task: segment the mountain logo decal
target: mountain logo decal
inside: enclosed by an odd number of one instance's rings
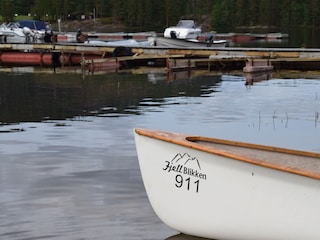
[[[192,157],[190,154],[186,153],[177,153],[171,160],[167,161],[165,161],[165,166],[161,169],[169,173],[176,173],[186,175],[200,179],[206,180],[207,179],[207,175],[203,172],[201,167],[200,162],[196,157]]]

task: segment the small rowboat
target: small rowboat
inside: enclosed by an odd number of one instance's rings
[[[320,213],[320,153],[316,153],[240,142],[165,132],[143,129],[135,129],[134,133],[139,163],[147,195],[154,210],[161,220],[169,226],[185,234],[209,238],[222,239],[320,239],[319,223]]]

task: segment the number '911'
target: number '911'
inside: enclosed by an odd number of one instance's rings
[[[185,178],[182,175],[178,174],[175,178],[175,185],[177,188],[181,188],[184,187],[189,191],[195,191],[197,194],[199,191],[199,180],[197,180],[193,182],[190,178],[191,177]]]

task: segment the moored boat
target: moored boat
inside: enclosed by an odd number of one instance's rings
[[[320,233],[318,227],[320,192],[320,153],[316,153],[240,142],[166,132],[144,129],[135,129],[134,134],[141,172],[148,197],[155,212],[164,223],[180,232],[201,237],[220,239],[320,239]]]
[[[24,43],[29,41],[32,37],[32,33],[30,29],[26,27],[24,28],[20,28],[18,24],[13,22],[11,22],[7,24],[6,23],[2,23],[0,26],[0,32],[1,42],[10,43]]]
[[[154,45],[157,46],[164,47],[183,48],[198,47],[202,48],[213,47],[225,47],[228,41],[224,40],[215,40],[212,34],[207,35],[202,33],[201,27],[196,27],[194,20],[180,20],[176,26],[166,28],[164,32],[163,37],[159,36],[155,37],[150,37],[149,40],[153,38]]]
[[[19,27],[23,29],[28,29],[32,32],[30,34],[36,39],[43,39],[44,35],[45,37],[45,32],[48,30],[45,22],[44,21],[32,20],[19,20],[18,23]]]
[[[187,39],[193,39],[197,38],[202,31],[201,28],[196,26],[194,20],[180,20],[176,26],[169,27],[165,29],[164,33],[164,37],[168,38]]]
[[[45,23],[46,22],[34,20],[19,20],[21,21],[6,23],[2,23],[0,26],[0,37],[2,37],[3,42],[10,43],[18,43],[33,42],[38,40],[42,40],[45,35],[46,29],[47,31]]]

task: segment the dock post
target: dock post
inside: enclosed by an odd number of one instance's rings
[[[43,52],[40,52],[40,67],[43,67]]]
[[[167,70],[170,70],[170,59],[168,56],[166,59],[166,66]]]
[[[83,69],[81,70],[84,71],[85,67],[85,61],[84,54],[85,53],[81,52],[81,62],[82,64],[81,65]]]
[[[94,73],[94,68],[95,68],[94,64],[94,60],[92,59],[91,58],[91,62],[92,72],[92,76]]]
[[[57,67],[61,66],[60,57],[61,53],[56,51],[53,51],[51,55],[52,63],[53,67]]]
[[[64,67],[64,66],[65,58],[64,60],[65,56],[64,58],[64,53],[65,52],[61,51],[62,61],[61,62],[61,66]]]

